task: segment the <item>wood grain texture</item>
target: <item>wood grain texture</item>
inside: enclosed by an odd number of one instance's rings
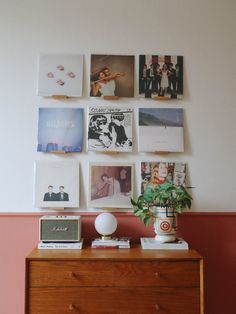
[[[150,314],[154,313],[169,314],[203,314],[203,295],[202,258],[196,251],[146,251],[137,246],[130,249],[116,250],[97,249],[86,248],[78,251],[70,250],[61,251],[55,250],[34,250],[26,257],[26,299],[25,314],[79,313],[104,314],[114,313],[125,314]]]
[[[32,288],[30,291],[31,298],[30,303],[30,314],[64,314],[71,313],[110,314],[120,313],[139,314],[150,314],[154,313],[169,314],[199,314],[199,289],[195,288],[181,288],[177,289],[173,288],[132,288],[89,288]]]
[[[185,262],[187,261],[179,261],[174,263],[159,261],[161,262],[151,262],[147,261],[141,263],[136,261],[132,262],[127,261],[122,263],[120,262],[98,261],[94,262],[82,261],[67,261],[63,262],[53,261],[32,261],[30,264],[30,287],[55,286],[200,286],[199,269],[199,263],[196,261]]]
[[[114,277],[113,264],[108,262],[94,261],[96,262],[82,261],[66,261],[62,263],[61,261],[32,261],[30,264],[30,287],[55,286],[112,286],[114,283]]]
[[[112,260],[116,261],[131,260],[152,260],[156,261],[156,259],[161,260],[167,260],[176,261],[185,259],[190,260],[200,260],[201,256],[194,250],[142,250],[140,245],[134,245],[129,249],[117,249],[111,250],[93,249],[86,245],[82,250],[38,250],[36,247],[25,259],[36,260],[41,260],[39,259],[47,260],[58,259],[67,260],[68,258],[71,260],[76,260],[80,259],[85,260]]]

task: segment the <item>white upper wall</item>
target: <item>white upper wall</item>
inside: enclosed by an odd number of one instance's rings
[[[33,160],[64,160],[65,158],[78,160],[81,165],[81,210],[87,210],[86,201],[88,185],[88,161],[134,161],[139,171],[139,160],[178,160],[187,162],[191,184],[196,187],[193,191],[194,202],[192,207],[196,211],[236,211],[236,193],[235,183],[236,165],[236,146],[235,142],[236,128],[235,80],[236,76],[235,58],[236,52],[236,0],[230,0],[98,0],[37,0],[0,0],[0,70],[0,142],[1,146],[0,163],[0,183],[1,199],[0,212],[20,212],[41,211],[33,206]],[[139,54],[175,54],[184,56],[184,99],[180,101],[162,102],[137,99],[124,99],[117,101],[117,105],[136,107],[183,107],[185,111],[185,153],[160,156],[148,154],[133,154],[113,156],[85,152],[71,156],[46,155],[36,152],[37,134],[37,111],[40,106],[62,107],[67,106],[85,108],[89,105],[103,104],[102,100],[89,99],[88,94],[90,53],[119,54],[134,54],[137,58]],[[36,94],[39,52],[52,53],[83,53],[85,62],[84,87],[84,98],[62,101],[40,98]],[[134,183],[139,184],[139,176],[137,171]],[[136,57],[136,77],[138,63]]]

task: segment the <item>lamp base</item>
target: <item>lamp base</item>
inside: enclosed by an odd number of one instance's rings
[[[110,235],[102,235],[101,238],[103,240],[111,240],[112,238],[112,236]]]

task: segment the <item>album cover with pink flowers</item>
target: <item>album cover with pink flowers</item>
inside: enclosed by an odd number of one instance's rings
[[[83,67],[83,55],[75,54],[40,54],[39,65],[38,88],[38,96],[59,96],[78,97],[82,96]]]

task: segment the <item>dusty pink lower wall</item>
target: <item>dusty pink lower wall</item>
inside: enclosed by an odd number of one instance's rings
[[[196,249],[199,253],[203,255],[205,263],[205,314],[235,314],[235,309],[234,302],[236,287],[236,214],[209,214],[201,213],[189,214],[180,215],[178,221],[178,234],[186,239],[192,248]],[[39,215],[0,215],[0,314],[24,314],[24,260],[26,256],[38,242],[38,223]],[[147,229],[138,219],[131,215],[117,214],[119,226],[117,231],[117,235],[123,235],[131,236],[134,241],[138,240],[140,236],[153,236],[153,232],[151,227]],[[94,216],[85,214],[83,217],[83,237],[90,239],[97,235],[93,226]]]
[[[235,304],[236,290],[236,214],[234,213],[223,214],[215,213],[207,213],[203,214],[180,215],[178,225],[181,236],[187,240],[191,245],[191,247],[196,249],[204,258],[205,294],[205,314],[235,314],[236,312]]]

